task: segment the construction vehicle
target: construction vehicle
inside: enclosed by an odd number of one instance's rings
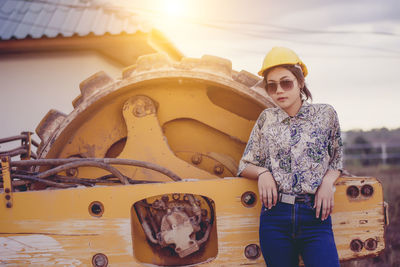
[[[260,78],[245,71],[233,72],[230,60],[209,56],[173,61],[163,54],[140,56],[136,64],[125,69],[121,78],[115,80],[102,71],[80,83],[81,94],[72,102],[74,109],[69,115],[51,109],[35,129],[41,143],[35,142],[31,132],[25,132],[18,136],[0,139],[2,143],[21,139],[21,146],[15,149],[1,152],[0,221],[0,264],[15,266],[53,266],[57,265],[88,266],[186,266],[191,265],[214,266],[265,265],[260,251],[258,237],[260,205],[256,181],[236,177],[237,167],[254,123],[263,109],[274,106],[260,84]],[[381,185],[376,178],[343,176],[336,181],[335,206],[332,216],[334,233],[340,261],[377,255],[385,248],[384,229],[388,223]]]

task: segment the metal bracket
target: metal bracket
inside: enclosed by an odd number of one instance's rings
[[[384,212],[385,222],[385,226],[388,226],[389,224],[389,205],[388,203],[384,201]]]
[[[161,127],[156,111],[157,104],[149,97],[144,95],[130,97],[125,103],[123,107],[122,112],[126,124],[127,132],[127,138],[125,146],[118,156],[120,158],[131,158],[134,154],[136,160],[147,161],[163,166],[168,166],[179,176],[184,177],[209,179],[211,178],[215,179],[217,176],[201,169],[179,158],[171,149]],[[133,179],[160,179],[160,174],[145,171],[141,168],[136,168]]]
[[[5,204],[7,208],[12,208],[13,204],[12,191],[12,184],[10,172],[10,157],[6,156],[8,157],[2,157],[1,160],[1,175],[3,180],[4,196],[6,204]]]
[[[21,146],[27,149],[27,152],[25,154],[21,154],[21,160],[29,160],[31,157],[31,144],[32,140],[31,139],[31,132],[22,132],[21,135],[25,135],[27,137],[22,139],[21,140]]]

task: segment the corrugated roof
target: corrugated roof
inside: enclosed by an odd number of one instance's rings
[[[23,39],[28,37],[37,38],[47,37],[52,38],[59,35],[69,37],[74,35],[85,36],[91,33],[95,35],[114,34],[126,33],[131,34],[139,31],[148,33],[151,29],[150,24],[142,18],[117,6],[112,5],[113,1],[108,2],[104,2],[85,0],[0,0],[0,39],[4,40],[15,39]]]

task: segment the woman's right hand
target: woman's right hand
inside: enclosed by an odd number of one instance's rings
[[[266,172],[259,175],[258,179],[258,183],[259,195],[262,202],[266,208],[270,209],[277,204],[278,195],[276,183],[273,177],[270,172]]]

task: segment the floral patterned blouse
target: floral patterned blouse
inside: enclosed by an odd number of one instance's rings
[[[342,170],[342,161],[343,147],[337,114],[332,106],[325,104],[310,104],[304,101],[299,111],[294,117],[290,117],[286,112],[279,108],[270,108],[263,111],[256,122],[253,129],[241,160],[239,164],[238,177],[249,163],[258,166],[267,168],[271,173],[277,184],[279,192],[291,194],[315,193],[328,169],[337,170]]]

